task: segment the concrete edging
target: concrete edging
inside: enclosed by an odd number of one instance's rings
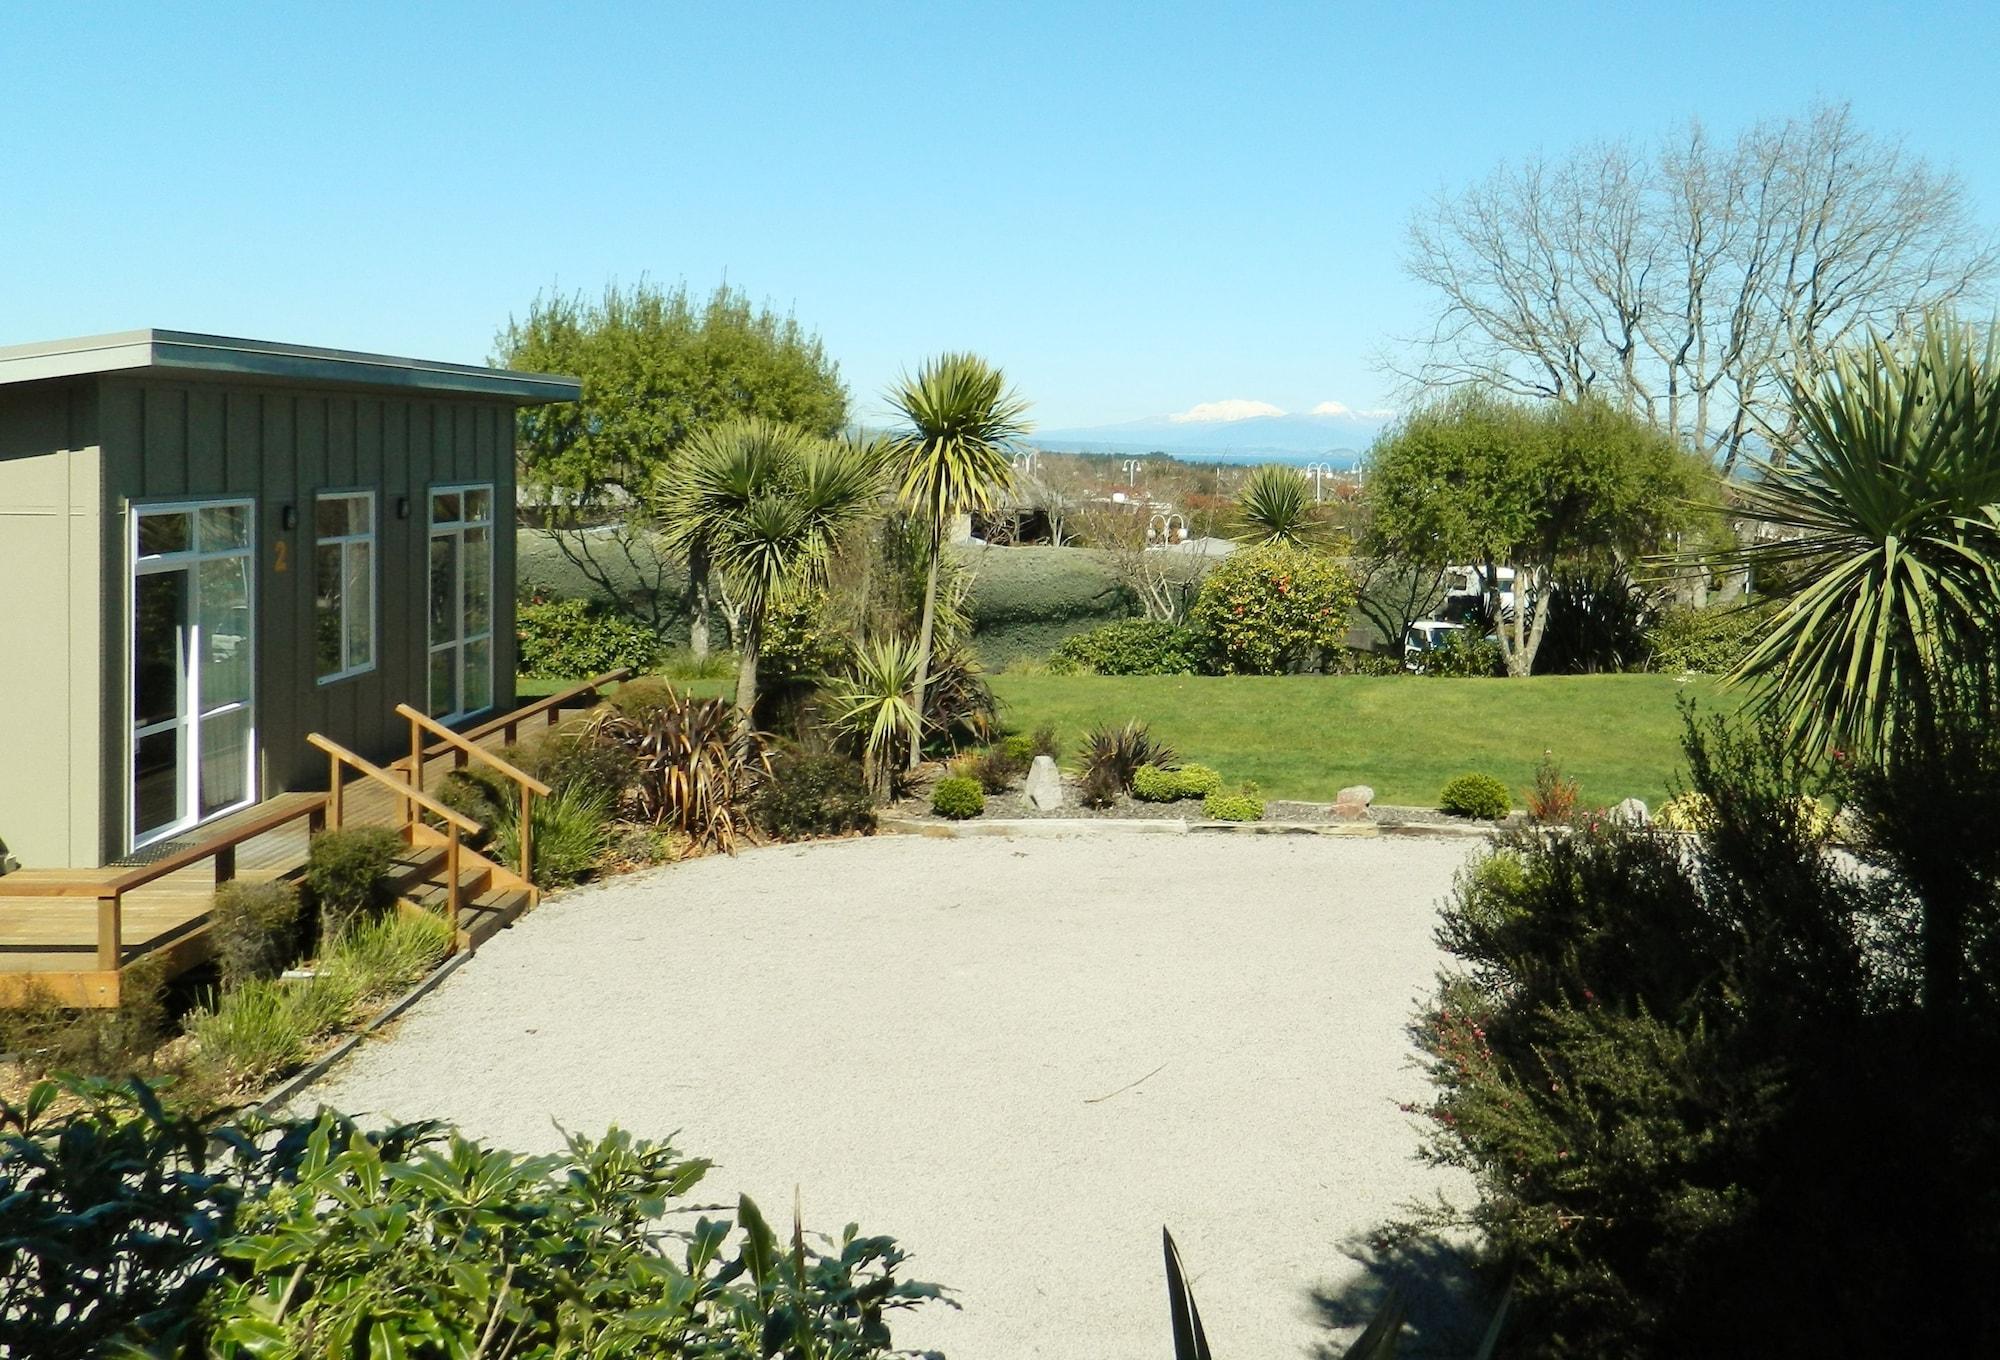
[[[1054,837],[1093,833],[1177,835],[1190,834],[1298,835],[1349,838],[1434,835],[1449,838],[1491,838],[1500,829],[1494,825],[1462,826],[1443,823],[1417,822],[1366,823],[1240,822],[1170,818],[1148,819],[1101,818],[969,819],[958,823],[917,818],[882,818],[878,824],[878,834],[901,834],[943,839],[991,836]]]

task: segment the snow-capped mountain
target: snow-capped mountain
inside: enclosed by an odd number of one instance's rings
[[[1212,458],[1273,459],[1290,462],[1322,458],[1341,463],[1352,462],[1390,420],[1394,413],[1380,410],[1356,411],[1329,401],[1307,412],[1291,413],[1268,403],[1241,398],[1199,404],[1182,413],[1091,427],[1037,430],[1029,441],[1048,451],[1139,453],[1155,451]]]

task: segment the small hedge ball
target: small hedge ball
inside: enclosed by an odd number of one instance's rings
[[[1209,820],[1240,822],[1261,821],[1265,808],[1263,800],[1255,794],[1215,791],[1206,795],[1203,802],[1203,813]]]
[[[976,780],[968,777],[954,776],[940,780],[933,790],[932,809],[935,814],[953,820],[962,820],[982,815],[985,809],[985,794]]]
[[[1203,798],[1220,790],[1222,783],[1221,775],[1211,767],[1195,763],[1181,765],[1175,772],[1181,788],[1181,798]]]
[[[1151,764],[1142,764],[1134,770],[1132,785],[1133,796],[1142,802],[1165,803],[1176,801],[1186,796],[1177,771],[1163,769]]]
[[[1509,790],[1501,780],[1488,775],[1467,772],[1450,780],[1440,793],[1438,807],[1444,813],[1485,820],[1499,820],[1507,815],[1511,806]]]

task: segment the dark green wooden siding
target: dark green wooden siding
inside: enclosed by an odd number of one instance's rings
[[[390,758],[407,748],[407,725],[392,712],[397,702],[426,705],[428,490],[435,485],[481,482],[495,486],[493,597],[495,707],[512,703],[515,661],[513,408],[507,403],[221,383],[105,378],[100,383],[108,581],[123,582],[129,504],[248,496],[256,501],[257,670],[256,721],[264,794],[325,785],[325,760],[304,743],[307,732],[319,731],[371,757]],[[377,497],[378,646],[374,671],[323,686],[316,681],[312,647],[313,497],[321,491],[373,490]],[[121,733],[125,721],[123,599],[106,603],[116,615],[104,699],[108,731]],[[123,828],[124,740],[106,773],[107,825]],[[289,570],[277,572],[279,542],[285,543]],[[286,506],[297,515],[293,530],[281,527]],[[397,499],[408,498],[408,518],[397,518]]]

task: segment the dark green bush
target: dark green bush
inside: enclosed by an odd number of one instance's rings
[[[950,776],[938,781],[932,792],[932,811],[937,815],[954,820],[963,820],[981,815],[985,809],[985,796],[978,782],[970,777]]]
[[[1722,675],[1734,669],[1761,638],[1773,612],[1767,606],[1672,607],[1664,611],[1647,633],[1651,670],[1671,674],[1690,672]]]
[[[91,1077],[120,1078],[156,1071],[160,1046],[168,1037],[167,980],[163,957],[151,953],[121,969],[119,1007],[78,1009],[63,1005],[50,993],[31,984],[26,995],[0,1011],[0,1052],[9,1053],[24,1076],[40,1077],[57,1072]]]
[[[648,1355],[726,1360],[805,1355],[877,1360],[890,1354],[889,1318],[942,1292],[896,1276],[905,1257],[891,1239],[845,1232],[823,1256],[798,1239],[782,1245],[752,1201],[740,1198],[734,1221],[674,1213],[709,1164],[613,1129],[598,1141],[574,1135],[555,1157],[526,1157],[474,1143],[435,1123],[364,1128],[333,1112],[257,1125],[210,1124],[165,1110],[147,1088],[42,1084],[18,1107],[0,1101],[0,1241],[0,1354],[62,1360],[111,1355],[489,1356],[496,1318],[505,1317],[506,1354]]]
[[[632,755],[615,743],[596,738],[581,728],[557,729],[503,750],[501,756],[558,791],[575,789],[598,798],[615,811],[636,780],[637,770]]]
[[[756,799],[755,814],[764,833],[782,841],[874,831],[877,817],[860,762],[838,752],[791,753],[774,760],[772,774]]]
[[[1567,566],[1556,572],[1550,597],[1550,614],[1533,663],[1535,674],[1589,674],[1641,670],[1650,654],[1649,634],[1660,614],[1658,597],[1635,584],[1620,563],[1585,563]]]
[[[353,922],[389,906],[393,898],[390,869],[405,847],[399,836],[387,829],[368,827],[325,831],[313,837],[302,879],[311,896],[318,923],[322,949],[330,949]]]
[[[1450,814],[1486,820],[1497,820],[1506,816],[1511,808],[1510,792],[1503,782],[1493,776],[1466,772],[1447,782],[1439,796],[1438,809]]]
[[[996,795],[1006,792],[1024,776],[1033,758],[1021,759],[1006,741],[975,755],[970,762],[968,773],[979,782],[984,792]]]
[[[1077,798],[1081,806],[1095,810],[1101,810],[1115,806],[1125,791],[1115,769],[1107,764],[1088,766],[1079,781]]]
[[[1189,626],[1157,620],[1135,618],[1112,622],[1066,639],[1050,654],[1048,670],[1055,674],[1144,675],[1195,674],[1200,670],[1205,650],[1200,635]]]
[[[1325,670],[1332,674],[1367,676],[1398,676],[1406,674],[1401,655],[1350,647],[1343,647],[1329,652],[1326,659]]]
[[[1940,1279],[1992,1279],[2000,1261],[2000,1099],[1990,1075],[2000,1044],[2000,987],[1982,981],[2000,925],[2000,846],[1954,829],[2000,816],[2000,747],[1982,713],[1909,744],[1890,766],[1865,768],[1847,785],[1865,876],[1828,854],[1815,823],[1819,777],[1778,734],[1689,727],[1689,791],[1705,810],[1698,838],[1598,822],[1510,833],[1449,900],[1440,941],[1457,962],[1418,1026],[1433,1083],[1431,1157],[1474,1174],[1480,1193],[1469,1224],[1519,1289],[1505,1353],[1533,1357],[1991,1353],[2000,1342],[2000,1302],[1989,1289],[1939,1289]],[[1957,921],[1947,949],[1926,924]]]
[[[520,603],[517,614],[518,666],[523,674],[563,679],[586,679],[624,666],[643,671],[658,657],[660,642],[652,630],[580,599],[556,599],[537,596]]]
[[[1420,657],[1421,674],[1435,678],[1494,678],[1505,675],[1504,659],[1498,641],[1476,635],[1474,629],[1468,628],[1447,635],[1443,643]]]
[[[227,883],[216,891],[209,925],[223,988],[231,989],[250,979],[275,977],[297,954],[301,903],[298,886],[283,879],[257,883],[238,880]]]

